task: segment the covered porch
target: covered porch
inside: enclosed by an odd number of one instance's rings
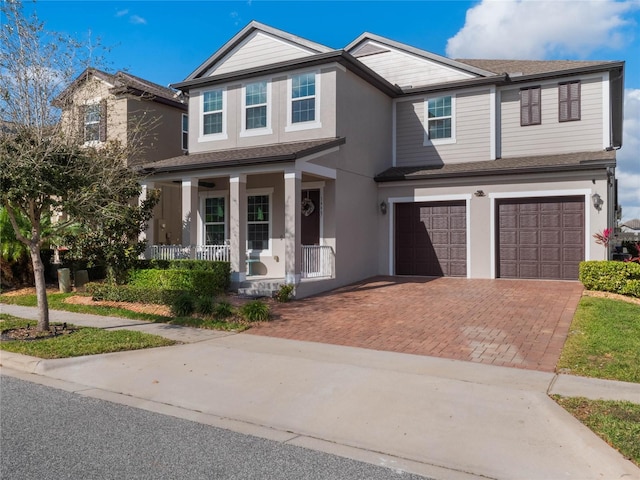
[[[299,142],[290,157],[277,160],[266,155],[265,146],[233,151],[246,154],[249,149],[264,156],[240,166],[229,164],[228,160],[215,162],[215,158],[201,164],[197,161],[215,154],[229,156],[229,151],[186,156],[145,166],[151,175],[143,183],[142,199],[152,188],[161,190],[161,199],[145,234],[148,246],[145,257],[160,259],[192,259],[231,262],[232,287],[237,288],[246,280],[277,279],[282,283],[298,285],[302,282],[335,279],[335,226],[333,221],[335,207],[335,170],[312,162],[315,158],[328,156],[338,150],[343,138],[329,141]]]

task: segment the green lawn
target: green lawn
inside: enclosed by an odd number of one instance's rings
[[[17,340],[0,342],[0,348],[7,351],[47,359],[64,358],[107,353],[156,347],[174,345],[175,341],[158,336],[130,330],[105,330],[97,328],[79,327],[68,325],[70,329],[78,328],[73,333],[45,339],[33,340]],[[0,330],[4,331],[28,326],[35,327],[37,322],[20,318],[5,314],[0,314]]]
[[[583,297],[576,312],[570,331],[557,367],[559,371],[576,375],[640,383],[640,305],[605,298]]]
[[[554,396],[555,400],[562,406],[609,444],[621,452],[624,456],[640,466],[640,405],[628,402],[616,401],[589,400],[584,398],[567,398]]]

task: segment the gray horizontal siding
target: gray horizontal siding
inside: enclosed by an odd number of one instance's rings
[[[287,45],[284,41],[277,40],[262,32],[255,32],[228,57],[223,59],[221,63],[215,66],[207,75],[227,73],[254,67],[264,66],[279,62],[300,58],[311,55],[310,53],[291,45]]]
[[[409,166],[448,163],[460,163],[491,159],[491,153],[490,96],[488,91],[460,94],[456,95],[456,110],[454,118],[456,129],[456,143],[431,146],[424,146],[424,97],[410,101],[396,103],[396,165],[401,166]]]
[[[581,82],[581,121],[558,122],[558,83],[542,85],[541,108],[541,117],[542,121],[541,125],[520,126],[520,112],[519,89],[515,88],[501,91],[502,157],[524,156],[534,154],[568,153],[575,152],[601,150],[603,145],[602,83],[600,79],[591,79]]]

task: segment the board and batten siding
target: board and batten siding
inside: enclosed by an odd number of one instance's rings
[[[603,148],[603,97],[602,77],[594,77],[581,80],[581,119],[577,121],[559,122],[558,82],[541,84],[541,125],[520,126],[520,88],[510,88],[501,91],[501,133],[502,157],[512,157],[586,151],[597,151]]]
[[[358,60],[392,83],[404,87],[412,86],[416,87],[468,79],[474,76],[458,71],[450,67],[422,58],[383,46],[389,51],[358,57]],[[357,51],[353,52],[357,57]]]
[[[261,66],[265,66],[284,61],[301,58],[311,55],[314,53],[288,43],[262,32],[255,32],[239,45],[235,48],[209,71],[207,72],[206,76],[216,75],[238,71]]]
[[[456,132],[456,142],[451,144],[433,145],[424,146],[425,134],[425,97],[415,98],[409,101],[399,101],[396,105],[396,166],[436,165],[446,163],[459,163],[491,160],[491,124],[490,105],[491,97],[488,90],[456,94],[455,104],[456,109],[454,117]]]

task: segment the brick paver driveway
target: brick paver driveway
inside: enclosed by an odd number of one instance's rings
[[[255,326],[246,333],[268,336],[448,358],[498,365],[546,371],[554,370],[583,288],[579,282],[519,280],[480,280],[476,279],[378,277],[322,295],[274,306],[275,319],[271,322]]]

